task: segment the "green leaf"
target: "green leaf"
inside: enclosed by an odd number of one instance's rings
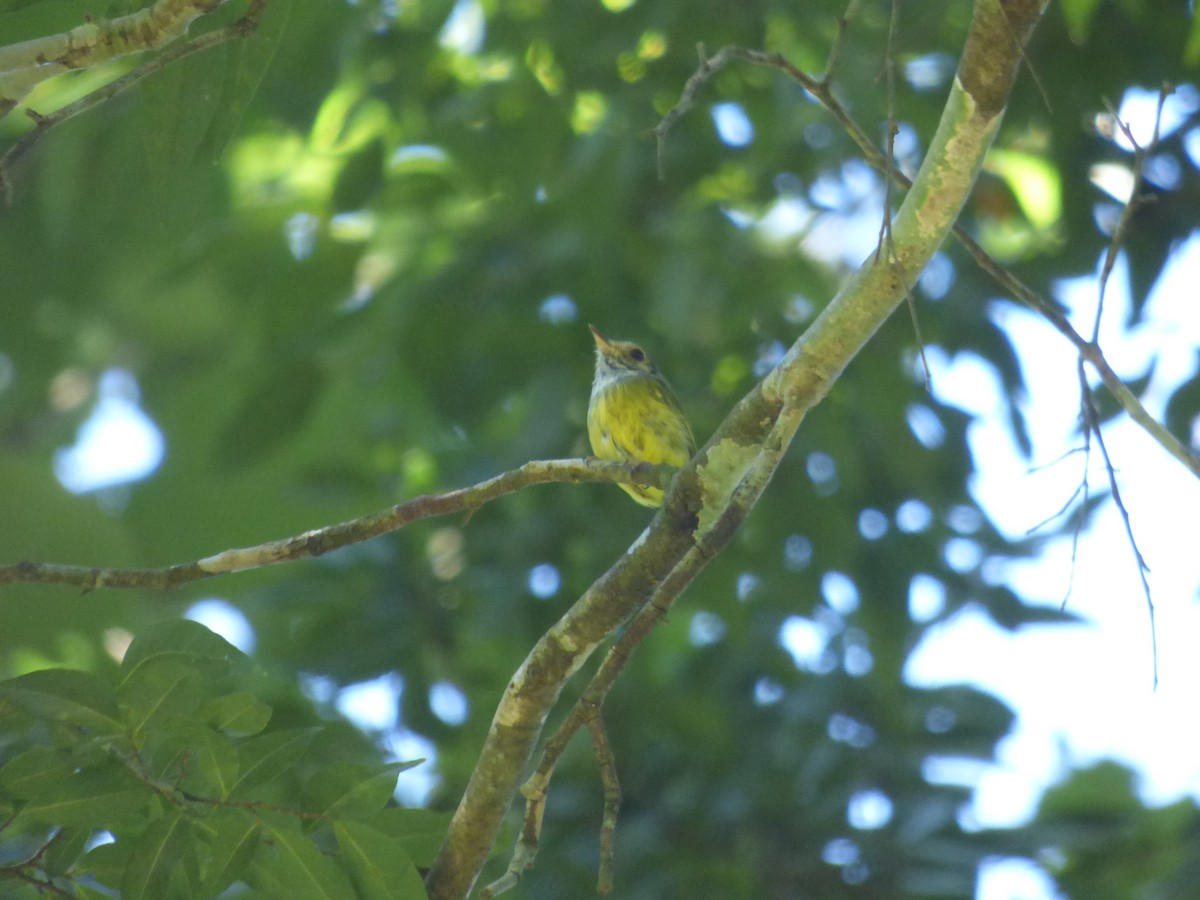
[[[1078,622],[1080,618],[1073,612],[1045,606],[1036,606],[1024,603],[1015,593],[1006,588],[1000,587],[989,591],[986,610],[990,618],[999,626],[1009,631],[1015,631],[1025,626],[1048,623],[1071,624]]]
[[[237,750],[232,742],[223,735],[209,731],[201,734],[200,739],[193,747],[193,752],[186,770],[183,786],[191,792],[219,799],[227,798],[236,780],[239,764]]]
[[[58,831],[41,857],[41,864],[44,871],[53,877],[66,873],[79,859],[83,853],[91,836],[90,830],[70,828]]]
[[[228,45],[221,45],[176,61],[143,81],[139,88],[141,102],[136,109],[142,121],[139,131],[146,153],[150,186],[165,194],[174,173],[193,164],[220,103],[219,85],[225,68]]]
[[[199,670],[206,678],[213,679],[226,674],[231,664],[247,665],[250,660],[241,651],[202,625],[187,619],[175,619],[157,624],[145,630],[135,639],[126,652],[120,668],[120,684],[124,684],[141,665],[160,657],[169,657],[183,659]]]
[[[159,900],[166,895],[171,876],[188,846],[191,833],[191,825],[187,818],[177,812],[155,820],[145,832],[134,841],[133,849],[121,883],[121,893],[123,900]]]
[[[179,787],[193,795],[212,800],[226,799],[238,772],[239,763],[237,750],[232,741],[220,734],[202,726],[194,726],[156,737],[153,754],[153,770],[160,778],[179,781]]]
[[[267,725],[273,712],[272,707],[258,699],[248,692],[236,692],[207,700],[200,714],[206,722],[219,731],[232,737],[246,737],[258,733]]]
[[[1049,160],[1036,154],[1004,149],[998,149],[988,155],[987,169],[1002,177],[1015,196],[1029,222],[1041,233],[1050,228],[1059,220],[1061,213],[1061,175]]]
[[[255,817],[245,810],[226,808],[205,820],[203,827],[207,835],[208,853],[201,881],[201,890],[204,896],[216,896],[242,876],[260,844],[261,829]]]
[[[112,890],[111,894],[102,896],[112,896],[120,884],[132,852],[132,842],[122,841],[102,844],[87,852],[78,865],[75,872],[76,876],[86,875]]]
[[[272,828],[270,832],[273,840],[275,852],[268,855],[260,854],[256,857],[259,863],[286,892],[282,895],[298,900],[351,900],[356,896],[347,876],[332,859],[322,853],[308,838],[294,831]]]
[[[375,830],[400,843],[416,864],[425,867],[432,865],[448,830],[452,814],[422,809],[409,809],[394,807],[383,810],[371,818],[368,824]]]
[[[422,900],[427,896],[423,882],[414,864],[399,842],[370,827],[357,822],[338,821],[334,823],[333,829],[347,869],[361,900]]]
[[[15,756],[0,770],[0,784],[8,795],[23,800],[35,799],[49,791],[54,791],[79,768],[79,761],[72,753],[38,747]]]
[[[234,133],[248,105],[255,95],[277,49],[290,12],[291,0],[273,0],[265,6],[261,19],[255,31],[247,37],[227,44],[227,60],[223,68],[224,79],[220,89],[220,97],[202,149],[208,157],[218,157]]]
[[[89,673],[66,669],[46,669],[29,673],[0,683],[0,700],[5,700],[39,718],[80,727],[99,734],[117,734],[124,730],[118,718],[117,706],[111,689],[97,677]]]
[[[1188,40],[1185,47],[1183,58],[1184,64],[1190,67],[1194,67],[1200,64],[1200,18],[1193,15],[1191,19],[1191,23]]]
[[[230,790],[230,796],[241,794],[251,788],[266,783],[293,768],[305,753],[317,729],[292,729],[268,733],[251,739],[239,747],[239,776]]]
[[[150,791],[122,767],[114,764],[104,769],[76,772],[26,805],[19,815],[21,819],[66,827],[118,829],[140,819],[148,807],[151,797]]]
[[[203,701],[202,676],[188,659],[172,655],[163,655],[142,661],[120,684],[117,695],[131,734],[138,736],[151,729],[161,729],[193,721],[195,713]]]
[[[360,818],[383,810],[395,791],[397,774],[417,763],[394,763],[378,767],[346,762],[336,762],[315,774],[304,786],[301,795],[304,809],[332,818]]]

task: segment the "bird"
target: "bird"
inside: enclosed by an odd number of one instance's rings
[[[595,326],[589,325],[596,347],[596,364],[587,417],[588,434],[593,453],[602,460],[633,461],[682,467],[696,452],[694,435],[674,391],[644,350],[635,343],[608,339]],[[664,491],[659,488],[619,482],[620,487],[638,503],[649,508],[662,506]]]

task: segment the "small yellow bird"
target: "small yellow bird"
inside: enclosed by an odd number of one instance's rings
[[[587,418],[589,438],[594,455],[602,459],[624,461],[630,460],[681,467],[695,454],[696,448],[692,431],[672,389],[642,348],[633,343],[606,339],[594,326],[589,325],[597,347],[596,365]],[[664,491],[657,488],[621,483],[621,487],[638,503],[648,507],[661,507]]]

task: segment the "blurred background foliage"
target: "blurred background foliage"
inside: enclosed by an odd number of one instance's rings
[[[272,0],[258,34],[190,58],[50,133],[11,173],[13,204],[0,211],[0,540],[3,558],[111,566],[168,564],[292,534],[424,493],[467,484],[534,458],[582,455],[593,353],[585,322],[645,344],[674,383],[701,441],[807,324],[874,243],[881,191],[844,133],[797,85],[775,72],[736,65],[721,73],[669,137],[660,181],[650,132],[696,68],[696,45],[766,47],[819,74],[836,35],[844,3],[487,0],[318,3]],[[1120,774],[1083,773],[1048,798],[1037,821],[1018,832],[978,831],[965,813],[971,783],[936,777],[938,761],[988,761],[1013,719],[1005,705],[970,687],[919,690],[905,682],[905,663],[928,629],[972,605],[1007,629],[1069,617],[1023,604],[997,577],[1000,561],[1031,553],[1035,542],[1006,542],[972,501],[966,416],[925,391],[911,321],[893,318],[806,421],[777,478],[731,547],[708,567],[670,620],[640,650],[606,708],[626,801],[617,835],[618,887],[622,897],[959,897],[971,895],[981,860],[1010,855],[1040,860],[1080,897],[1139,897],[1167,876],[1155,865],[1123,870],[1120,888],[1098,876],[1093,861],[1140,840],[1162,845],[1163,868],[1175,871],[1197,826],[1196,807],[1143,810]],[[613,487],[548,486],[500,500],[464,520],[431,521],[321,559],[148,595],[23,586],[4,588],[0,641],[10,676],[45,665],[109,667],[105,636],[141,630],[216,595],[238,609],[253,629],[255,659],[282,680],[305,684],[326,715],[337,688],[392,674],[400,678],[399,725],[436,749],[431,807],[451,809],[466,782],[502,688],[534,640],[634,539],[648,515]],[[1087,176],[1091,166],[1132,160],[1097,124],[1127,88],[1182,84],[1193,113],[1160,147],[1160,175],[1128,245],[1135,314],[1172,246],[1194,227],[1200,184],[1195,157],[1197,28],[1181,3],[1069,0],[1052,5],[1032,45],[995,153],[962,222],[1036,289],[1095,269],[1117,206]],[[914,168],[939,116],[971,10],[958,0],[904,4],[896,33],[898,162]],[[113,369],[164,440],[162,462],[140,481],[70,494],[54,475]],[[996,289],[949,245],[914,294],[928,348],[977,354],[994,367],[1015,404],[1026,387],[1007,337],[986,313]],[[519,889],[527,897],[583,896],[592,890],[600,795],[590,751],[580,739],[553,784],[537,868]],[[838,96],[869,134],[885,133],[888,4],[858,3],[834,74]],[[137,3],[0,2],[4,44],[134,9]],[[52,109],[95,72],[47,83],[28,102]],[[1186,440],[1200,397],[1196,381],[1180,389],[1172,423]],[[233,21],[246,7],[233,1],[194,25],[193,34]],[[465,702],[465,716],[447,716],[431,699],[441,689]],[[28,126],[17,113],[0,123],[0,151]]]

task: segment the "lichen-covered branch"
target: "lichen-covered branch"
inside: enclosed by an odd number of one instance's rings
[[[418,520],[461,512],[472,512],[491,500],[533,485],[560,482],[629,482],[665,488],[675,470],[666,466],[606,461],[592,458],[534,461],[475,485],[439,494],[423,495],[380,512],[248,548],[229,549],[203,559],[164,567],[137,569],[99,568],[65,564],[25,562],[0,566],[0,585],[20,582],[73,585],[83,589],[112,588],[166,589],[210,577],[313,557],[402,528]]]

